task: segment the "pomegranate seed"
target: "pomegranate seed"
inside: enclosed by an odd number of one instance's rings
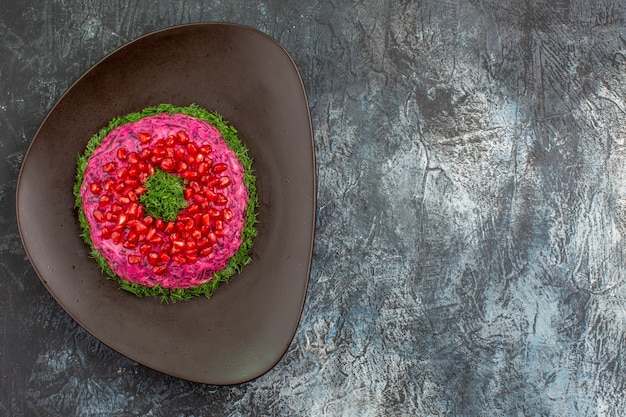
[[[220,193],[218,193],[216,197],[215,204],[220,205],[226,205],[228,202],[228,198],[224,195]]]
[[[100,194],[102,190],[102,187],[100,183],[96,182],[90,184],[90,191],[94,194]]]
[[[114,244],[117,245],[121,243],[123,238],[121,233],[118,231],[114,231],[112,232],[111,233],[111,239]]]
[[[227,208],[226,207],[223,211],[223,220],[227,222],[231,220],[233,216],[233,214],[231,210]]]
[[[181,162],[184,161],[186,154],[184,149],[179,147],[178,147],[174,149],[174,157],[177,161]]]
[[[123,208],[122,206],[116,203],[113,203],[110,209],[113,214],[119,214],[122,212]]]
[[[128,174],[128,168],[126,167],[122,167],[121,169],[117,171],[117,174],[116,174],[118,178],[123,180],[123,179],[127,178]]]
[[[208,214],[203,214],[202,217],[202,225],[207,226],[209,226],[211,222],[211,216]]]
[[[157,252],[151,251],[153,252],[149,252],[147,256],[147,259],[150,265],[155,266],[159,264],[159,256]]]
[[[152,136],[148,133],[141,132],[139,133],[138,134],[138,138],[141,143],[145,144],[151,141],[152,140]]]
[[[209,145],[204,145],[200,147],[200,151],[205,154],[208,154],[212,152],[212,147]]]
[[[217,236],[214,232],[210,232],[207,237],[210,243],[213,244],[217,243]]]
[[[167,267],[166,265],[158,265],[160,266],[156,266],[153,268],[153,272],[157,275],[162,275],[166,273]]]
[[[208,256],[213,252],[213,248],[211,247],[207,247],[199,251],[199,255],[202,257],[204,257]]]
[[[188,143],[189,142],[189,138],[186,132],[182,131],[178,131],[176,135],[179,143],[184,144]]]
[[[103,187],[105,191],[110,191],[113,187],[115,183],[111,178],[109,178],[104,181]]]
[[[93,216],[96,221],[101,222],[104,220],[104,216],[102,212],[99,210],[94,210],[93,212]]]
[[[165,234],[171,234],[175,229],[175,223],[170,221],[168,221],[165,226],[164,230],[163,230]]]
[[[117,221],[116,226],[115,224],[115,229],[121,229],[124,227],[128,220],[128,217],[124,214],[120,214]]]
[[[135,164],[128,169],[127,173],[129,177],[136,177],[138,176],[140,172],[137,166]]]
[[[106,240],[110,239],[111,237],[111,231],[109,228],[105,227],[104,226],[101,230],[101,237]]]
[[[127,249],[135,249],[137,246],[137,242],[134,242],[132,241],[127,240],[123,242],[122,246]]]
[[[140,158],[138,153],[133,151],[128,154],[127,161],[132,165],[133,165],[137,164],[140,160]]]
[[[166,263],[170,261],[170,256],[167,252],[163,251],[159,253],[159,259],[162,263]]]
[[[220,188],[224,188],[228,187],[231,183],[231,181],[230,177],[226,176],[222,176],[224,177],[220,177],[219,180],[217,187]]]
[[[112,162],[110,162],[105,164],[104,164],[102,168],[104,172],[111,172],[115,170],[116,168],[116,163]]]
[[[149,148],[145,148],[140,151],[139,156],[141,160],[146,161],[152,156],[152,152]]]
[[[172,147],[174,146],[176,142],[176,137],[173,135],[171,135],[166,138],[166,144],[168,147]]]
[[[160,167],[165,171],[170,171],[176,167],[176,164],[172,158],[168,157],[165,157],[160,163]]]
[[[172,256],[172,259],[176,262],[180,264],[184,264],[186,262],[184,257],[178,254],[176,254]]]
[[[185,241],[179,240],[172,240],[171,243],[172,243],[172,247],[181,250],[185,248]]]
[[[99,200],[99,207],[101,208],[105,207],[109,204],[110,200],[110,197],[107,195],[102,195]]]
[[[187,212],[192,215],[198,213],[201,209],[201,207],[197,204],[192,204],[187,208]]]
[[[215,165],[214,165],[212,169],[213,172],[217,174],[225,171],[229,168],[228,167],[225,163],[219,163]]]
[[[196,155],[198,152],[198,146],[194,143],[192,142],[187,144],[187,149],[188,153],[192,155]]]
[[[127,157],[128,153],[126,148],[119,148],[117,151],[117,155],[118,159],[123,161],[127,159]]]
[[[137,264],[141,261],[141,257],[137,255],[128,255],[128,260],[129,264]]]
[[[139,250],[141,254],[145,256],[149,253],[151,249],[151,245],[149,244],[143,244],[139,246]]]

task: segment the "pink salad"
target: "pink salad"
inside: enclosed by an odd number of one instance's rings
[[[223,269],[229,260],[237,251],[242,241],[241,233],[244,226],[248,193],[243,181],[244,171],[241,164],[214,126],[196,118],[180,114],[163,113],[120,126],[109,133],[89,158],[80,192],[94,247],[101,252],[113,272],[125,280],[151,287],[157,286],[170,289],[197,286],[212,279],[214,272]],[[160,217],[160,212],[155,210],[174,211],[171,218]]]

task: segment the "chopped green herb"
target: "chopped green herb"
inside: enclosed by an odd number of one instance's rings
[[[156,218],[161,218],[167,221],[174,221],[181,210],[188,206],[184,196],[184,181],[182,178],[172,175],[161,170],[156,170],[156,172],[148,178],[145,184],[146,192],[140,196],[140,201],[146,209],[146,213]]]

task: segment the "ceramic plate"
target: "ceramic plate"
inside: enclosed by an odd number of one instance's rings
[[[286,51],[273,39],[254,29],[234,24],[207,23],[175,27],[144,36],[113,52],[88,71],[70,87],[46,117],[32,141],[24,160],[17,186],[17,217],[23,244],[36,272],[47,289],[68,314],[99,340],[125,356],[161,372],[187,380],[210,384],[234,384],[252,379],[271,369],[281,358],[291,342],[299,322],[308,284],[314,235],[316,196],[315,161],[311,123],[306,96],[297,68]],[[260,204],[258,234],[254,242],[253,262],[219,289],[210,300],[199,298],[177,304],[164,304],[153,298],[138,298],[120,289],[115,282],[106,280],[88,254],[88,248],[81,238],[72,192],[78,154],[83,152],[88,139],[114,117],[137,111],[161,103],[183,106],[193,103],[220,113],[236,128],[254,160]]]

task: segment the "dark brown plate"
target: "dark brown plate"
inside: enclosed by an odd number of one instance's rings
[[[310,116],[305,92],[297,68],[286,51],[273,39],[254,29],[234,24],[207,23],[175,27],[144,36],[113,52],[88,71],[69,88],[43,121],[25,156],[17,187],[17,216],[22,241],[36,273],[51,294],[70,316],[95,337],[121,354],[158,371],[187,380],[211,384],[234,384],[252,379],[271,369],[281,358],[292,340],[300,318],[309,279],[315,224],[316,188],[314,149]],[[237,128],[254,161],[259,197],[259,236],[254,240],[253,262],[219,289],[210,300],[202,297],[176,304],[163,304],[155,298],[140,299],[118,288],[117,283],[106,280],[88,254],[88,248],[80,238],[72,191],[76,168],[75,159],[82,152],[89,138],[114,117],[137,111],[161,102],[182,106],[193,103],[220,113]]]

